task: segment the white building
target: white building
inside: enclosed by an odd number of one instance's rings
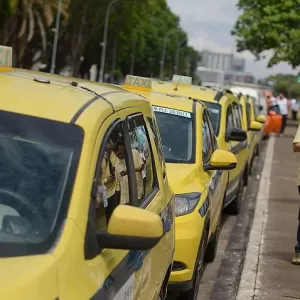
[[[234,54],[217,53],[206,50],[201,52],[201,61],[196,71],[197,74],[201,80],[203,85],[211,86],[218,88],[228,84],[233,81],[238,82],[255,83],[256,81],[255,77],[250,73],[245,71],[245,59],[238,58],[233,55]]]

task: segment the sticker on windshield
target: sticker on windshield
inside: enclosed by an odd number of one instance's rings
[[[163,107],[153,106],[153,110],[156,112],[159,112],[169,114],[175,115],[187,118],[191,118],[191,113],[179,110],[167,108]]]

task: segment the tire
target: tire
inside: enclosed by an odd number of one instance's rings
[[[263,140],[267,140],[269,138],[269,134],[268,134],[264,136],[263,139]]]
[[[165,300],[167,296],[167,292],[168,284],[171,272],[171,269],[169,269],[169,271],[167,273],[161,288],[159,295],[158,300]]]
[[[220,234],[222,217],[222,212],[221,210],[220,214],[216,230],[215,231],[213,238],[209,243],[207,247],[205,257],[205,261],[209,263],[213,262],[216,256],[217,252],[219,238]]]
[[[203,234],[200,244],[196,261],[195,266],[193,277],[193,287],[190,291],[182,292],[180,295],[179,300],[197,300],[198,293],[202,274],[203,274],[205,258],[206,249],[208,236],[208,232],[205,228]]]
[[[243,184],[244,186],[248,186],[249,176],[249,172],[248,171],[249,167],[248,166],[244,172],[243,179]]]
[[[255,155],[255,156],[259,156],[260,152],[260,144],[258,144],[256,148]]]
[[[254,158],[255,157],[252,157],[249,167],[249,175],[252,175],[253,168]]]
[[[238,190],[237,194],[235,198],[225,209],[226,213],[233,215],[238,215],[240,211],[241,204],[243,197],[244,184],[244,180],[240,179]]]

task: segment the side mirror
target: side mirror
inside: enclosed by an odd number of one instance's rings
[[[209,162],[209,163],[204,165],[204,169],[205,171],[210,170],[231,170],[235,168],[237,164],[237,160],[236,156],[232,153],[221,149],[216,149],[213,153]]]
[[[258,107],[259,111],[263,111],[264,107],[262,105],[258,105]]]
[[[256,121],[252,121],[250,125],[250,128],[248,128],[252,131],[259,131],[263,128],[262,124]]]
[[[261,123],[265,123],[266,121],[266,117],[263,115],[258,115],[256,119],[257,122]]]
[[[114,211],[110,219],[107,232],[97,232],[97,238],[100,248],[131,250],[148,250],[154,247],[160,240],[163,235],[163,223],[159,215],[153,213],[146,210],[126,205],[119,205]]]
[[[229,135],[227,136],[227,140],[230,141],[235,141],[242,142],[246,140],[247,140],[247,132],[241,129],[237,128],[233,128],[233,129]]]

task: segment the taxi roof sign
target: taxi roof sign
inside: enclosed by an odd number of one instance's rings
[[[12,48],[10,47],[4,46],[0,46],[0,69],[8,69],[12,68]]]
[[[124,86],[125,86],[128,88],[133,88],[143,90],[151,90],[152,88],[152,79],[150,78],[135,76],[131,75],[127,75],[126,77]]]
[[[185,76],[179,75],[174,74],[172,80],[172,82],[177,84],[178,83],[189,85],[192,85],[192,77]]]

